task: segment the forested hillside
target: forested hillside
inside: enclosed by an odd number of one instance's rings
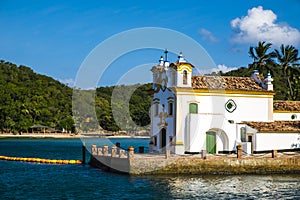
[[[71,109],[72,89],[49,77],[35,73],[29,68],[21,65],[19,67],[12,63],[1,60],[0,63],[0,128],[2,132],[27,132],[32,125],[42,125],[52,127],[62,131],[63,128],[74,131],[73,126],[73,122]]]
[[[75,125],[72,114],[72,95],[73,89],[47,76],[38,74],[28,67],[24,66],[18,66],[12,63],[1,60],[0,63],[0,131],[17,133],[29,131],[33,125],[41,125],[50,127],[59,131],[65,130],[75,132]],[[134,123],[130,123],[126,120],[117,125],[114,119],[111,108],[111,96],[115,86],[97,88],[95,101],[94,101],[97,119],[90,119],[88,111],[83,115],[84,119],[79,119],[81,122],[94,120],[97,123],[105,130],[112,131],[119,131],[121,126],[125,131],[130,132],[137,131],[135,124],[139,126],[145,126],[150,124],[149,112],[151,100],[151,84],[144,85],[124,86],[119,90],[120,100],[129,92],[134,92],[129,101],[129,107],[130,115]],[[97,128],[97,124],[91,125],[91,123],[82,123],[76,125],[80,131],[93,131]],[[92,91],[82,91],[83,95],[81,100],[83,104]],[[127,106],[123,101],[113,103],[121,110]]]

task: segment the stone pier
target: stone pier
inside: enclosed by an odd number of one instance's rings
[[[115,146],[110,148],[104,146],[99,148],[93,144],[91,153],[92,152],[90,164],[93,166],[101,168],[109,171],[134,175],[147,175],[170,174],[259,174],[282,173],[300,173],[300,152],[290,156],[287,154],[283,156],[278,156],[277,151],[274,151],[266,156],[247,156],[239,157],[233,154],[232,156],[220,156],[208,154],[204,150],[202,154],[194,155],[177,155],[171,154],[168,150],[165,154],[151,153],[134,154],[134,147],[129,147],[128,152]]]

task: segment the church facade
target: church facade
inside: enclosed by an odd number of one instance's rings
[[[193,75],[194,66],[186,61],[180,52],[177,61],[171,63],[161,56],[158,65],[153,67],[151,70],[153,74],[153,88],[154,92],[151,109],[151,140],[154,145],[153,151],[163,152],[167,149],[176,154],[195,153],[199,153],[205,149],[207,153],[214,154],[235,152],[237,145],[241,145],[244,152],[249,154],[257,152],[274,150],[300,149],[300,102],[286,102],[282,101],[278,102],[273,100],[275,93],[272,82],[273,80],[270,74],[263,78],[255,71],[251,77],[206,76],[197,76]]]

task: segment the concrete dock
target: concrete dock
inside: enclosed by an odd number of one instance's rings
[[[108,148],[108,146],[98,147],[93,144],[90,163],[93,166],[109,171],[120,173],[124,173],[132,175],[152,175],[175,174],[261,174],[284,173],[300,173],[300,152],[294,152],[276,153],[276,155],[270,153],[250,155],[244,155],[238,159],[236,154],[219,154],[215,155],[207,154],[204,158],[202,154],[188,155],[178,155],[170,154],[167,150],[165,154],[151,153],[134,153],[134,149],[131,147],[126,151],[115,146]]]

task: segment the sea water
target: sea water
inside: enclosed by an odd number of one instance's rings
[[[95,168],[91,168],[88,164],[84,165],[54,165],[0,160],[0,199],[114,199],[258,199],[300,199],[300,174],[274,175],[238,175],[172,176],[156,176],[136,177],[105,172]],[[34,157],[54,159],[81,159],[81,151],[82,141],[89,149],[91,144],[96,143],[97,145],[121,143],[121,147],[126,147],[132,145],[136,147],[148,145],[150,139],[137,139],[129,138],[115,139],[87,139],[83,140],[77,139],[0,139],[0,155],[23,157]]]

